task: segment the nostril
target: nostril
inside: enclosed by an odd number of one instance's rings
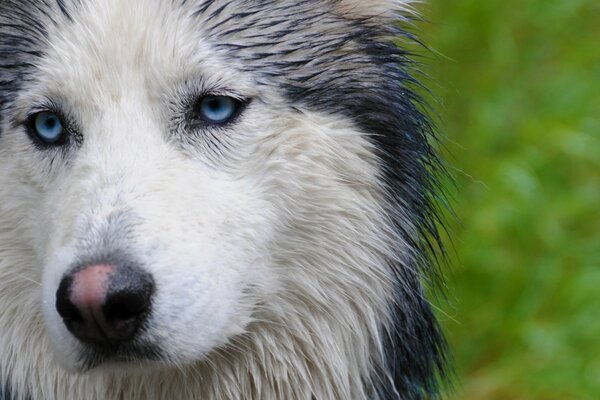
[[[140,314],[144,313],[150,306],[150,295],[145,293],[118,293],[109,297],[103,309],[108,321],[123,320],[128,320],[137,318]]]
[[[151,275],[140,269],[128,267],[124,267],[119,269],[111,281],[108,290],[105,303],[103,309],[108,320],[125,320],[138,318],[149,310],[154,289],[154,283]]]
[[[78,309],[71,303],[68,301],[62,304],[57,304],[57,309],[60,315],[64,321],[69,322],[84,322],[82,315]]]
[[[83,322],[83,318],[80,312],[76,306],[71,302],[70,298],[72,281],[73,281],[71,277],[67,276],[61,282],[57,291],[56,302],[56,308],[59,314],[65,321],[74,322]]]

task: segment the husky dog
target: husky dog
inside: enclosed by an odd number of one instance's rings
[[[440,164],[433,150],[430,125],[414,92],[413,64],[397,44],[414,38],[402,29],[415,19],[409,0],[0,0],[0,399],[60,400],[245,399],[421,399],[435,397],[445,366],[444,341],[424,293],[435,275],[437,172]]]

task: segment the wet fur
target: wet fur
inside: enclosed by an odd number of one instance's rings
[[[438,246],[436,205],[439,163],[431,144],[434,135],[417,97],[409,54],[396,46],[396,38],[413,39],[401,26],[409,24],[413,14],[410,2],[341,0],[273,1],[188,0],[153,2],[130,2],[79,0],[0,0],[0,382],[4,382],[4,399],[380,399],[418,399],[435,397],[445,368],[445,344],[423,290],[436,276],[433,254]],[[185,213],[194,198],[206,201],[206,211],[197,217],[205,226],[221,226],[220,215],[228,215],[232,238],[222,236],[236,253],[225,265],[236,276],[252,271],[240,299],[232,300],[235,316],[223,322],[224,331],[205,335],[226,338],[222,343],[209,340],[188,359],[175,338],[155,355],[162,366],[136,370],[108,364],[88,371],[70,372],[57,364],[56,342],[70,349],[68,339],[52,332],[53,320],[45,318],[41,298],[50,299],[54,289],[48,285],[70,265],[86,258],[118,254],[143,260],[142,246],[155,235],[176,249],[201,243],[209,255],[215,234],[189,229],[189,237],[171,221],[197,218]],[[253,99],[237,125],[227,134],[189,135],[174,108],[204,83],[234,89]],[[20,124],[32,101],[54,95],[66,101],[79,125],[80,144],[53,156],[33,148]],[[193,257],[178,259],[182,271],[154,266],[157,277],[173,288],[174,305],[186,299],[177,289],[181,276],[195,272]],[[104,180],[118,176],[130,182],[131,202],[157,195],[155,203],[142,203],[154,225],[132,205],[130,209],[114,199],[124,195]],[[230,263],[252,258],[257,267],[239,271]],[[237,193],[247,197],[234,212],[219,203],[236,201]],[[89,147],[109,141],[123,153]],[[137,94],[139,86],[166,97],[157,99]],[[105,138],[101,135],[113,128],[129,134]],[[141,218],[143,228],[128,236],[126,232]],[[97,216],[82,199],[99,202]],[[111,110],[109,121],[94,119],[104,110]],[[128,172],[122,176],[112,169],[117,162]],[[212,186],[226,198],[210,198]],[[50,297],[43,297],[40,283],[49,287]],[[143,247],[159,259],[167,254]],[[103,123],[100,134],[87,131]],[[196,179],[211,186],[185,184]],[[134,78],[142,73],[147,78],[142,84]],[[104,197],[94,198],[100,187]]]

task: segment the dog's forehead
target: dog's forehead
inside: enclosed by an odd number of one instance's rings
[[[101,60],[104,67],[109,68],[115,65],[127,64],[131,66],[158,67],[153,63],[147,65],[147,61],[158,62],[166,58],[172,61],[199,51],[200,35],[194,35],[198,27],[193,27],[185,7],[174,7],[172,2],[144,0],[131,1],[109,0],[87,0],[80,3],[72,3],[71,8],[62,8],[64,15],[54,15],[53,24],[47,26],[50,52],[54,50],[64,61],[81,62],[81,57],[91,58],[95,62]]]
[[[91,0],[65,10],[62,23],[49,26],[45,55],[37,62],[38,76],[49,89],[81,104],[93,93],[98,96],[119,96],[119,91],[143,88],[154,93],[162,93],[169,87],[189,79],[210,78],[212,84],[226,86],[233,81],[239,87],[244,81],[230,63],[226,63],[210,43],[210,39],[194,14],[194,7],[184,5],[175,7],[173,2],[144,0],[132,1],[108,0],[99,1]]]
[[[336,2],[322,1],[294,2],[285,0],[236,2],[229,0],[178,1],[174,0],[142,0],[132,1],[110,0],[60,1],[43,3],[27,9],[32,15],[20,23],[34,22],[36,31],[43,31],[43,37],[37,45],[35,53],[43,55],[35,60],[37,83],[74,101],[86,101],[79,96],[92,93],[116,96],[111,90],[128,89],[140,83],[147,88],[160,85],[167,87],[185,79],[193,79],[203,75],[224,86],[243,87],[247,74],[294,79],[297,73],[332,67],[338,55],[356,53],[356,47],[351,38],[346,38],[345,20],[338,14]],[[319,68],[307,65],[325,57],[324,64]],[[23,24],[18,35],[30,29]],[[325,3],[328,7],[315,8],[316,3]],[[32,32],[26,32],[29,40],[33,40]],[[22,19],[20,12],[16,17]]]

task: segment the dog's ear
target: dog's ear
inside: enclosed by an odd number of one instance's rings
[[[334,0],[339,11],[346,16],[352,18],[372,18],[393,19],[397,17],[399,12],[404,13],[412,14],[414,11],[413,5],[419,0]]]

